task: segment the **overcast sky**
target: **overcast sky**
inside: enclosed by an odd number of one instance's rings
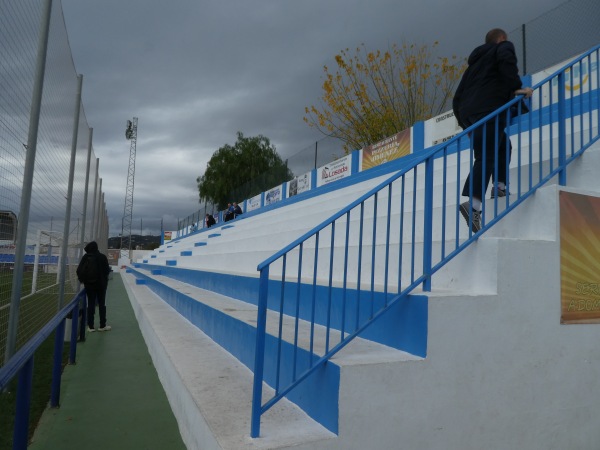
[[[132,232],[139,233],[141,218],[145,234],[158,231],[162,217],[167,229],[173,229],[177,220],[199,209],[196,178],[204,173],[208,160],[220,146],[235,143],[237,130],[248,136],[265,135],[284,159],[311,145],[323,136],[303,122],[304,107],[318,103],[321,93],[323,65],[334,66],[334,57],[340,50],[365,44],[368,49],[385,49],[390,44],[403,42],[429,44],[439,40],[439,55],[466,57],[492,27],[500,27],[509,32],[561,4],[565,0],[506,0],[502,1],[460,0],[362,0],[61,0],[76,70],[83,75],[83,104],[89,125],[94,128],[93,143],[96,156],[100,158],[100,169],[110,222],[110,236],[119,235],[124,206],[130,145],[124,135],[126,120],[139,117]]]

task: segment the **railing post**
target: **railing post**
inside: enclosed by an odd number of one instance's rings
[[[80,300],[79,295],[77,301],[71,313],[72,319],[72,323],[70,339],[70,343],[69,364],[75,364],[76,360],[76,355],[77,343],[79,324],[79,310]]]
[[[559,185],[565,186],[567,181],[566,160],[566,126],[565,83],[565,72],[563,71],[558,74],[558,161],[560,169],[559,174]]]
[[[269,270],[269,266],[262,268],[260,273],[257,323],[254,372],[253,391],[251,425],[251,438],[257,438],[260,434],[260,424],[262,405],[262,389],[264,366],[264,357],[265,345],[268,290]]]
[[[433,188],[434,184],[433,177],[433,155],[426,160],[425,167],[425,176],[424,209],[424,234],[423,257],[423,274],[425,277],[423,283],[423,290],[427,292],[431,291],[431,278],[432,256],[432,248],[433,210]]]
[[[19,372],[16,400],[16,408],[15,423],[13,433],[13,449],[23,449],[27,448],[28,442],[28,432],[31,396],[33,376],[34,357],[32,356],[24,365]]]
[[[54,358],[53,364],[52,381],[51,392],[50,407],[55,408],[59,406],[60,399],[60,395],[62,364],[62,355],[64,343],[65,325],[65,320],[64,318],[56,329],[55,335]]]
[[[85,337],[87,321],[87,293],[84,289],[80,294],[81,295],[80,300],[82,308],[82,312],[81,325],[79,333],[79,338],[81,342],[85,342]]]

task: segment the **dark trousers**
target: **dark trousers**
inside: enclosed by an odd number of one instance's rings
[[[96,304],[98,305],[100,320],[100,328],[106,327],[106,306],[105,302],[106,294],[106,290],[102,288],[96,289],[90,289],[86,288],[88,302],[87,309],[87,323],[89,328],[94,328],[94,322],[95,308]]]
[[[485,199],[485,193],[489,184],[490,178],[494,179],[495,183],[500,182],[507,184],[507,170],[509,166],[512,150],[510,140],[506,134],[506,114],[502,114],[491,119],[475,129],[471,135],[474,158],[473,166],[470,173],[465,182],[462,192],[463,196],[470,197],[470,185],[472,177],[472,196],[481,200]],[[489,113],[472,116],[467,119],[468,126],[472,125]]]

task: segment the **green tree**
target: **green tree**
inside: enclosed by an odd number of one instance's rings
[[[232,146],[227,144],[218,149],[212,156],[207,165],[205,173],[196,179],[199,192],[199,199],[201,203],[207,201],[218,205],[219,209],[224,209],[228,202],[244,200],[293,178],[293,174],[287,167],[268,138],[261,135],[254,137],[244,137],[242,133],[238,131],[236,143]]]
[[[304,121],[325,134],[338,138],[343,141],[346,152],[362,148],[409,128],[417,121],[428,119],[448,109],[456,85],[466,66],[464,60],[456,57],[433,57],[433,51],[439,43],[435,42],[432,46],[394,45],[387,51],[368,51],[363,44],[352,53],[348,48],[334,57],[338,69],[332,73],[326,65],[321,107],[312,106],[306,107]]]

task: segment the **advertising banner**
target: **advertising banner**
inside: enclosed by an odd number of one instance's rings
[[[120,249],[108,249],[106,254],[108,261],[109,265],[115,266],[118,265],[118,261],[120,254]]]
[[[270,190],[265,192],[265,206],[268,205],[275,203],[282,200],[282,186],[280,185]]]
[[[345,157],[332,162],[319,168],[317,172],[318,174],[317,185],[318,187],[351,175],[351,154]]]
[[[567,100],[593,90],[598,89],[598,62],[596,54],[594,53],[589,57],[578,63],[575,64],[565,72],[565,96]],[[562,68],[577,57],[575,57],[537,73],[531,76],[533,86]],[[549,106],[551,98],[554,103],[558,98],[558,78],[552,79],[551,91],[547,88],[543,88],[541,92],[542,98],[542,106]],[[538,97],[540,93],[536,91],[533,98],[532,104],[536,110],[539,103]]]
[[[288,182],[288,198],[293,196],[310,190],[311,182],[311,171],[301,176],[295,178]]]
[[[164,234],[164,241],[166,242],[171,240],[172,238],[172,231],[165,231]]]
[[[454,115],[453,111],[449,111],[430,119],[425,122],[425,148],[446,142],[459,133],[463,130],[459,125]]]
[[[561,287],[561,323],[568,324],[600,323],[600,239],[600,198],[586,195],[560,191],[559,195],[560,213],[560,265]]]
[[[368,169],[410,154],[411,150],[411,141],[410,136],[411,130],[407,129],[363,149],[362,155],[362,170],[366,170]]]
[[[259,194],[246,201],[246,211],[252,211],[260,208],[261,206],[261,198],[262,194]]]

